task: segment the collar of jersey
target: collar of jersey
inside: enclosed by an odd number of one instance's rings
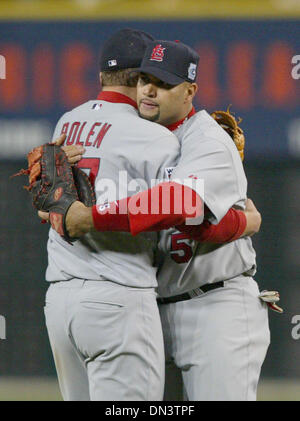
[[[113,103],[123,103],[128,104],[132,106],[137,109],[137,103],[127,96],[123,94],[117,92],[107,91],[103,91],[101,92],[100,92],[97,98],[97,100],[101,100]]]
[[[173,131],[180,127],[183,123],[184,123],[197,112],[193,106],[192,109],[186,117],[168,126],[165,127],[171,131]]]

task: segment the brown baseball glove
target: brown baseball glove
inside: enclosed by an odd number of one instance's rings
[[[71,166],[64,151],[58,146],[50,143],[35,148],[27,154],[28,168],[14,175],[28,174],[29,178],[29,185],[23,187],[30,192],[32,199],[33,206],[38,210],[49,212],[49,217],[52,227],[68,242],[75,241],[69,237],[65,224],[65,218],[68,210],[72,203],[78,200],[82,201],[87,206],[91,206],[96,203],[94,190],[86,174],[81,170],[75,166]]]
[[[226,132],[230,135],[234,142],[237,148],[239,153],[243,162],[244,158],[245,137],[243,131],[239,125],[242,120],[240,117],[237,121],[233,114],[230,113],[229,106],[227,111],[214,111],[211,115]]]

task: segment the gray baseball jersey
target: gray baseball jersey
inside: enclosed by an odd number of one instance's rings
[[[224,245],[201,244],[187,239],[186,235],[172,229],[162,233],[160,245],[165,258],[158,273],[159,294],[166,297],[183,293],[208,283],[224,281],[223,288],[215,289],[188,300],[159,306],[163,330],[166,361],[165,384],[165,400],[182,400],[184,394],[186,399],[191,401],[240,400],[255,400],[260,371],[270,342],[270,335],[268,325],[268,311],[265,304],[260,302],[258,285],[251,277],[256,268],[255,255],[250,238],[242,238]],[[211,212],[210,219],[212,223],[218,222],[233,205],[243,209],[246,197],[247,182],[240,157],[231,138],[205,111],[201,111],[188,120],[174,132],[181,141],[181,157],[177,167],[173,170],[172,179],[187,180],[191,177],[204,180],[204,201]]]
[[[164,178],[165,170],[174,164],[179,156],[180,146],[176,136],[162,126],[139,118],[135,109],[132,105],[124,103],[112,103],[101,100],[92,100],[63,115],[56,127],[53,138],[57,137],[63,132],[67,134],[66,144],[81,144],[87,149],[78,165],[87,172],[95,183],[96,196],[98,204],[123,198],[134,194],[141,190],[147,189]],[[50,229],[48,248],[49,262],[46,275],[47,281],[67,280],[74,278],[97,280],[109,279],[120,284],[135,287],[153,287],[157,286],[156,271],[153,265],[153,252],[157,242],[157,233],[150,233],[132,237],[130,233],[122,233],[100,232],[88,234],[71,245],[64,241],[54,230]]]
[[[204,201],[211,212],[209,219],[213,223],[218,223],[232,206],[244,209],[247,192],[247,182],[242,163],[236,148],[231,138],[207,112],[203,110],[193,116],[174,131],[181,143],[181,158],[172,173],[171,179],[184,181],[192,177],[204,180]],[[202,244],[188,239],[186,235],[173,229],[162,232],[159,245],[162,259],[158,273],[158,291],[160,296],[167,297],[191,290],[205,284],[233,278],[244,273],[252,276],[256,270],[255,254],[250,237],[245,237],[224,245]]]

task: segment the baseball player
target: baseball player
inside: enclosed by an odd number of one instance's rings
[[[50,229],[48,244],[48,266],[45,279],[50,283],[46,296],[45,314],[47,328],[54,358],[60,387],[64,400],[162,400],[164,383],[164,356],[162,330],[156,299],[156,270],[153,265],[153,253],[157,239],[156,233],[147,233],[135,238],[126,233],[92,233],[71,244],[64,241],[54,230]],[[175,135],[165,128],[139,118],[136,109],[136,84],[129,71],[140,65],[146,45],[152,37],[144,32],[126,29],[117,32],[105,43],[101,58],[101,78],[103,90],[96,100],[92,100],[63,115],[57,124],[53,138],[62,133],[66,135],[66,145],[78,144],[84,147],[85,151],[80,164],[94,182],[97,197],[103,200],[116,200],[128,195],[127,184],[131,182],[135,188],[145,189],[151,186],[151,180],[162,179],[166,168],[173,166],[179,154],[179,143]],[[108,179],[115,185],[115,197],[105,197]],[[127,173],[125,181],[120,175],[121,169]]]
[[[164,254],[158,273],[158,290],[160,298],[160,313],[163,327],[166,357],[166,379],[165,400],[181,400],[183,395],[178,393],[178,384],[175,379],[181,380],[187,400],[255,400],[260,371],[270,342],[267,306],[258,299],[259,291],[257,283],[252,278],[256,271],[255,253],[249,236],[222,245],[204,244],[190,240],[174,228],[161,234],[160,247]],[[243,209],[247,194],[247,182],[239,154],[226,132],[203,109],[196,114],[192,104],[192,98],[197,88],[196,83],[197,57],[195,52],[180,42],[153,41],[148,46],[140,69],[142,73],[138,85],[138,96],[139,113],[143,118],[163,124],[176,134],[181,143],[181,157],[170,179],[183,179],[191,176],[203,179],[205,191],[204,198],[208,220],[216,224],[232,205]],[[175,119],[185,107],[185,119]],[[186,93],[179,100],[176,95],[180,90]]]
[[[120,386],[115,388],[113,394],[110,388],[106,389],[105,385],[111,375],[111,371],[124,364],[125,355],[129,352],[127,347],[118,347],[118,352],[123,351],[124,355],[113,357],[114,365],[111,361],[112,356],[107,357],[107,369],[102,357],[105,352],[96,350],[100,345],[96,333],[102,329],[104,337],[117,336],[107,334],[109,320],[102,316],[106,314],[112,317],[113,312],[127,305],[128,297],[124,299],[124,287],[121,291],[119,301],[115,303],[119,286],[132,286],[135,292],[142,287],[144,291],[152,288],[145,285],[149,273],[156,274],[149,258],[152,252],[141,240],[126,238],[126,246],[129,251],[125,253],[121,234],[110,235],[92,233],[70,247],[52,230],[50,234],[48,246],[49,258],[49,265],[46,279],[53,283],[47,294],[46,317],[50,340],[56,364],[61,388],[65,399],[127,399],[154,399],[143,391],[143,383],[128,387],[128,375],[122,387],[122,373],[118,369]],[[161,142],[157,149],[161,158],[165,159],[163,166],[158,162],[158,170],[153,170],[157,164],[152,156],[142,164],[137,159],[142,152],[147,155],[151,153],[139,144],[133,143],[133,150],[116,164],[113,160],[112,152],[116,149],[115,153],[118,158],[124,154],[112,143],[113,136],[107,137],[110,129],[117,120],[119,124],[122,120],[115,106],[104,113],[106,105],[93,100],[63,116],[58,124],[54,136],[61,132],[67,134],[67,144],[83,142],[87,151],[80,165],[89,169],[91,178],[97,180],[100,164],[106,177],[118,183],[116,168],[130,169],[144,177],[150,172],[150,166],[156,178],[161,179],[165,168],[171,163],[171,155],[174,163],[178,154],[178,143],[174,143],[174,138],[169,138],[174,151],[173,155],[168,142],[165,143],[168,158],[162,154]],[[160,383],[158,373],[161,361],[158,357],[159,335],[150,337],[153,352],[148,353],[148,360],[143,353],[145,346],[145,337],[140,337],[140,348],[133,328],[132,337],[127,331],[131,328],[129,324],[126,330],[127,336],[135,339],[135,346],[126,342],[128,347],[140,350],[137,361],[142,360],[131,375],[139,381],[139,375],[143,376],[147,369],[155,373],[153,383]],[[97,111],[102,110],[105,119],[109,113],[109,122],[98,124],[90,117],[91,109]],[[85,328],[99,316],[100,311],[103,324],[97,327],[96,332]],[[120,96],[110,94],[106,96],[104,90],[99,99],[120,103]],[[58,322],[67,305],[71,314],[65,320],[66,325],[62,327]],[[99,148],[101,143],[101,155],[95,158],[95,150],[90,157],[88,147]],[[76,320],[85,332],[80,336],[78,326],[75,330],[77,337],[71,328],[76,326]],[[105,139],[110,139],[108,152],[104,149]],[[151,320],[152,330],[159,332],[158,326]],[[157,140],[165,142],[166,130]],[[141,182],[141,188],[147,187],[147,180]],[[96,125],[102,126],[99,132],[95,134]],[[154,398],[161,392],[161,387],[156,394],[153,390]],[[108,61],[113,65],[118,60],[113,59]],[[129,145],[123,140],[123,144],[129,151]],[[66,328],[71,341],[66,340]],[[146,239],[151,245],[151,237],[147,235]],[[108,294],[109,303],[102,298]],[[74,378],[83,379],[75,384]],[[95,299],[95,290],[99,294],[99,298]],[[150,302],[153,304],[153,289]],[[90,391],[90,396],[86,393],[88,386]],[[135,139],[142,134],[135,133]],[[149,394],[149,381],[146,388]],[[68,260],[73,254],[75,259]],[[116,314],[113,314],[117,326]],[[120,330],[119,335],[115,340],[120,340]],[[82,365],[84,360],[87,370]],[[139,127],[131,125],[135,130]],[[149,126],[143,128],[150,131]],[[134,269],[131,277],[129,272]],[[80,314],[83,306],[85,311]],[[131,315],[131,320],[137,316]],[[123,274],[122,263],[125,269]],[[138,264],[141,257],[141,265]],[[87,314],[87,308],[91,314]],[[154,363],[158,364],[154,369]]]
[[[269,334],[267,308],[258,298],[259,292],[257,284],[252,278],[256,270],[255,254],[249,237],[237,238],[224,245],[206,244],[191,240],[189,236],[199,239],[197,234],[198,226],[188,227],[188,236],[174,228],[162,234],[160,240],[160,250],[164,253],[158,273],[158,289],[160,297],[160,312],[162,320],[167,361],[165,400],[183,400],[183,392],[178,386],[183,383],[186,398],[190,400],[254,400],[261,367],[269,344]],[[240,157],[231,139],[204,110],[196,113],[191,103],[197,88],[195,83],[198,55],[184,44],[162,41],[156,41],[149,44],[140,70],[142,74],[138,84],[138,101],[140,116],[164,125],[174,132],[181,142],[181,157],[171,176],[171,180],[187,180],[190,176],[204,180],[205,192],[206,218],[213,223],[219,222],[231,206],[243,208],[245,204],[247,183]],[[94,213],[94,220],[100,216]]]

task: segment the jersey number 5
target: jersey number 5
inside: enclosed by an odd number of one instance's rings
[[[170,253],[171,257],[177,264],[186,263],[192,258],[193,253],[192,248],[189,243],[189,239],[187,235],[183,233],[176,233],[171,235],[171,249]]]
[[[95,187],[95,181],[99,171],[100,163],[100,158],[83,158],[78,162],[77,166],[82,169],[86,169],[90,170],[88,175],[90,180],[93,187]]]

